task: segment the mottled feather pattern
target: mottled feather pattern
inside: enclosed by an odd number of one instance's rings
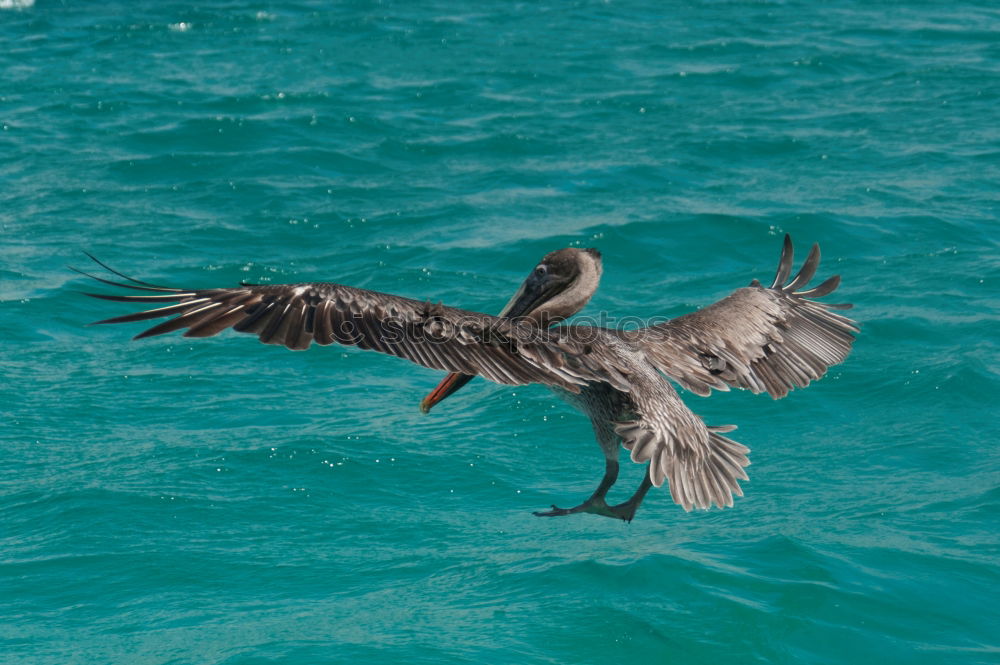
[[[733,495],[743,496],[738,481],[748,479],[743,467],[749,466],[748,448],[722,436],[722,432],[731,431],[735,426],[708,427],[683,402],[672,385],[662,377],[652,365],[644,361],[644,370],[633,375],[633,390],[628,396],[631,402],[632,418],[616,423],[615,430],[634,463],[649,463],[649,476],[653,485],[659,487],[667,480],[672,499],[686,510],[697,508],[707,509],[714,505],[724,507],[733,505]]]
[[[601,352],[606,363],[631,368],[628,392],[623,392],[606,385],[589,385],[579,394],[569,394],[555,388],[556,394],[591,417],[596,436],[609,460],[616,458],[619,444],[628,451],[633,462],[649,465],[648,474],[652,485],[658,487],[668,483],[672,499],[685,509],[732,506],[734,495],[743,496],[737,481],[748,479],[743,467],[750,464],[747,455],[749,449],[719,434],[733,430],[734,426],[709,427],[686,406],[671,383],[634,347],[613,331],[600,329],[594,344]],[[609,421],[613,438],[609,440],[605,425]]]

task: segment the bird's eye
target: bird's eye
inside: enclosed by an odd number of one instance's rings
[[[536,267],[535,272],[536,276],[542,277],[547,274],[547,266],[543,264]]]

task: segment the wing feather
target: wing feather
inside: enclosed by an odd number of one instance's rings
[[[323,346],[334,342],[398,356],[432,369],[480,375],[497,383],[516,385],[538,382],[577,392],[585,383],[610,379],[618,386],[627,389],[622,370],[603,366],[588,344],[556,329],[544,330],[524,322],[515,321],[378,292],[329,283],[277,285],[244,284],[231,288],[181,290],[144,283],[112,270],[129,284],[88,275],[101,282],[148,293],[133,295],[87,293],[93,297],[132,303],[153,303],[164,306],[103,320],[97,323],[124,323],[172,317],[136,335],[136,339],[182,330],[187,337],[209,337],[228,329],[257,335],[262,343],[283,345],[294,350],[305,349],[314,341]]]
[[[332,303],[327,300],[322,300],[316,305],[316,309],[314,317],[314,340],[321,345],[327,345],[332,344],[334,340],[331,316]]]
[[[823,376],[830,366],[843,361],[849,353],[859,328],[856,322],[830,310],[850,308],[850,305],[828,305],[807,298],[827,296],[839,286],[840,278],[835,275],[811,290],[802,290],[814,276],[819,266],[820,252],[818,245],[814,245],[798,273],[786,284],[793,265],[792,239],[786,235],[774,283],[766,288],[757,281],[706,308],[661,324],[623,334],[625,338],[640,348],[657,368],[689,390],[705,396],[713,389],[725,390],[731,387],[748,389],[755,393],[766,392],[776,399]]]

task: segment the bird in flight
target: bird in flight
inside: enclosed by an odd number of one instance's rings
[[[708,426],[683,403],[671,381],[700,396],[735,387],[780,398],[796,387],[804,387],[847,357],[859,328],[856,322],[835,312],[852,306],[817,302],[840,286],[839,275],[807,289],[818,267],[821,252],[815,244],[793,278],[793,245],[786,234],[775,278],[768,287],[755,280],[723,299],[698,311],[639,329],[622,330],[564,322],[588,304],[602,275],[602,257],[596,249],[563,248],[545,255],[498,316],[333,283],[317,282],[281,285],[244,283],[228,288],[186,289],[166,287],[133,279],[90,257],[124,282],[79,272],[103,283],[140,292],[133,295],[86,293],[97,298],[156,307],[96,322],[102,324],[168,319],[134,336],[138,339],[185,329],[184,337],[210,337],[230,328],[294,350],[336,343],[394,355],[449,374],[420,404],[425,413],[477,375],[502,385],[542,384],[588,416],[605,460],[605,472],[595,491],[577,506],[534,512],[543,518],[588,513],[631,521],[649,489],[667,484],[672,500],[685,509],[733,506],[733,495],[742,496],[739,480],[747,480],[748,448],[724,436],[736,426]],[[644,479],[631,497],[613,506],[605,500],[619,473],[619,448],[624,448],[633,462],[647,464]]]

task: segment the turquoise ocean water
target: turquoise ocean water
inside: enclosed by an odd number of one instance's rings
[[[271,663],[1000,663],[1000,460],[997,419],[1000,390],[1000,10],[993,2],[480,2],[0,2],[0,663],[258,664]],[[297,354],[231,333],[203,341],[171,336],[131,342],[139,326],[85,327],[130,308],[77,295],[90,284],[65,266],[85,266],[84,249],[138,278],[187,286],[225,286],[240,281],[336,281],[495,313],[542,254],[566,245],[600,248],[605,278],[587,313],[678,316],[772,272],[785,233],[823,246],[822,276],[838,273],[863,330],[853,355],[825,379],[780,401],[739,392],[685,398],[708,422],[739,424],[735,437],[753,450],[746,496],[726,511],[683,513],[663,490],[652,492],[631,525],[593,516],[539,520],[530,511],[577,502],[592,490],[604,468],[587,421],[538,386],[510,389],[477,380],[426,417],[416,407],[440,375],[396,359],[330,346]],[[643,470],[626,467],[614,497],[628,495]]]

